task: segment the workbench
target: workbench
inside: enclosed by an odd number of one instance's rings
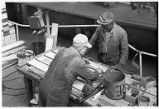
[[[46,66],[49,67],[49,64],[47,64],[48,59],[38,64],[40,65],[41,63],[43,66],[41,69],[40,66],[37,68],[35,64],[36,63],[33,63],[35,60],[41,62],[38,60],[42,60],[42,57],[45,56],[48,58],[51,52],[52,55],[53,53],[57,54],[51,50],[48,51],[43,53],[39,55],[38,55],[29,61],[28,60],[28,64],[25,65],[20,67],[19,65],[18,70],[24,75],[24,79],[25,87],[27,92],[28,104],[32,98],[33,100],[34,95],[34,91],[33,88],[35,84],[38,86],[40,82],[40,80],[42,80],[47,70]],[[80,106],[110,106],[128,106],[129,102],[124,101],[123,99],[119,100],[111,100],[104,95],[100,95],[100,98],[95,100],[91,100],[95,97],[95,95],[98,93],[101,93],[99,92],[97,92],[97,93],[93,95],[89,97],[86,99],[85,100]],[[105,65],[103,66],[102,64],[98,63],[94,63],[94,67],[98,65],[96,64],[100,64],[97,66],[99,67],[103,70],[107,70],[108,68],[109,67]],[[93,61],[91,62],[92,64],[93,66]],[[48,62],[51,63],[51,62],[52,61]],[[30,70],[31,68],[32,70],[32,71]],[[45,65],[45,69],[44,67]]]

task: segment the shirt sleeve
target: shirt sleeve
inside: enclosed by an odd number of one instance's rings
[[[96,41],[97,42],[99,31],[99,27],[98,27],[89,41],[89,42],[91,45],[95,45]]]
[[[128,40],[126,31],[123,31],[122,35],[120,36],[122,36],[120,42],[121,40],[120,44],[121,42],[121,50],[120,57],[119,64],[125,65],[127,61],[128,57]]]
[[[78,59],[78,66],[76,63],[76,67],[74,67],[73,71],[74,75],[78,76],[84,79],[93,81],[97,79],[98,79],[99,73],[96,71],[92,71],[88,69],[84,61],[85,60],[83,60],[79,58]],[[76,61],[77,63],[77,59],[76,57]]]

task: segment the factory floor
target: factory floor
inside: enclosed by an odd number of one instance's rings
[[[7,89],[6,88],[4,92],[3,90],[2,102],[2,106],[5,107],[27,107],[27,98],[24,81],[23,80],[23,75],[18,72],[16,72],[3,79],[3,84],[7,87],[11,88],[20,89],[20,90]],[[157,78],[157,63],[156,59],[145,56],[143,58],[143,70],[144,76],[150,75],[154,77],[155,78]],[[32,34],[32,30],[25,28],[19,28],[19,39],[22,40],[26,41],[26,46],[28,46],[30,48],[31,43],[34,42],[35,42],[36,37]],[[60,36],[62,35],[58,36],[57,46],[63,46],[67,47],[71,46],[72,40],[69,39],[65,36]],[[132,65],[130,59],[127,65],[127,70],[131,72],[138,71]],[[94,48],[89,55],[90,56],[95,59],[97,59],[96,56],[96,51]],[[42,34],[41,36],[38,36],[38,41],[45,42],[45,39]],[[11,94],[9,95],[3,95],[5,94]],[[13,95],[15,96],[12,96]],[[16,96],[17,95],[19,96]]]

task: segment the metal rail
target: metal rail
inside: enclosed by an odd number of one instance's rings
[[[157,55],[149,53],[142,51],[139,50],[132,46],[133,45],[128,44],[129,47],[133,50],[139,53],[140,67],[140,76],[142,76],[142,54],[147,55],[153,57],[157,57]],[[96,27],[100,25],[60,25],[57,27],[62,28],[69,28],[82,27]],[[18,26],[23,27],[31,27],[29,25],[25,25],[21,24],[11,21],[10,22],[16,25],[16,30],[18,30]],[[19,35],[17,31],[18,37],[17,35],[17,39],[19,39]],[[47,27],[51,28],[53,26],[44,26]]]

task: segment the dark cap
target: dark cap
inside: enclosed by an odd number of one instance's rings
[[[112,12],[104,12],[100,17],[99,15],[99,19],[97,21],[98,25],[99,24],[105,25],[110,23],[114,20],[114,16]]]

